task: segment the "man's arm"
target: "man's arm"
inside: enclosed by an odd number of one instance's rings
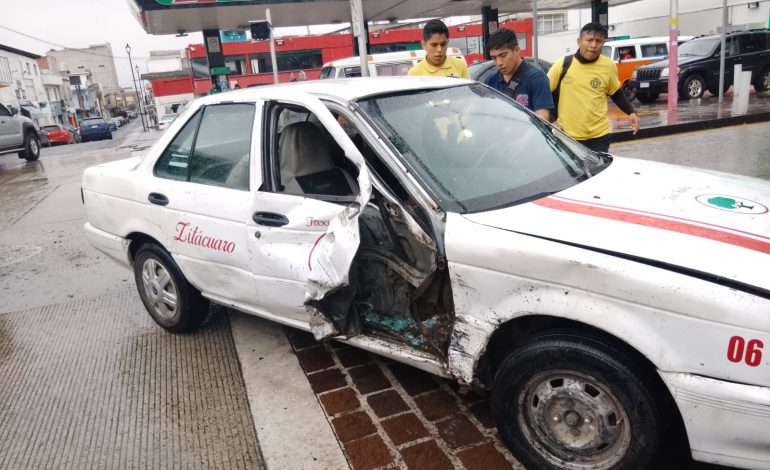
[[[640,129],[640,123],[638,117],[632,104],[628,100],[623,91],[620,87],[611,97],[613,101],[622,111],[628,115],[631,122],[632,127],[634,135],[638,133]]]
[[[551,112],[554,108],[553,99],[548,76],[538,70],[537,72],[531,74],[531,82],[529,85],[532,108],[537,115],[546,121],[550,121]]]

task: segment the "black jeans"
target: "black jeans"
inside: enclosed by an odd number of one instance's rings
[[[577,140],[582,144],[590,149],[595,151],[600,152],[608,153],[609,147],[611,142],[609,134],[600,137],[591,139],[581,140]]]

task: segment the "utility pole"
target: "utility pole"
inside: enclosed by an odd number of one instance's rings
[[[138,105],[144,133],[148,130],[146,126],[143,112],[142,108],[140,95],[136,85],[136,81],[134,75],[134,70],[130,54],[131,48],[129,44],[127,43],[125,48],[128,56],[131,71],[132,75],[132,79],[134,86]]]

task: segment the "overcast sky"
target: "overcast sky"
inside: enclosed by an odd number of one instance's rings
[[[111,43],[119,81],[122,86],[131,86],[131,73],[125,49],[126,42],[131,45],[131,54],[134,65],[139,64],[141,72],[146,72],[143,58],[149,57],[149,50],[182,50],[188,43],[203,43],[201,33],[191,33],[186,37],[177,38],[173,35],[156,36],[147,34],[132,14],[127,0],[0,0],[0,44],[41,55],[52,49],[87,47],[94,44]],[[277,35],[307,34],[307,28],[280,28]],[[320,33],[345,26],[334,25],[327,27],[312,27],[310,33]]]

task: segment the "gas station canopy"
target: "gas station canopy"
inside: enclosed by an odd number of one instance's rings
[[[208,29],[234,29],[248,26],[249,21],[265,20],[265,8],[271,8],[273,26],[280,27],[343,23],[351,21],[351,4],[349,0],[135,0],[128,0],[144,29],[151,34],[171,34],[200,31]],[[502,13],[532,12],[534,1],[528,0],[362,0],[365,21],[389,21],[471,15],[480,15],[483,7],[496,8]],[[591,0],[537,0],[538,10],[561,10],[573,8],[587,8],[591,6]],[[608,0],[609,6],[631,3],[636,0]]]

